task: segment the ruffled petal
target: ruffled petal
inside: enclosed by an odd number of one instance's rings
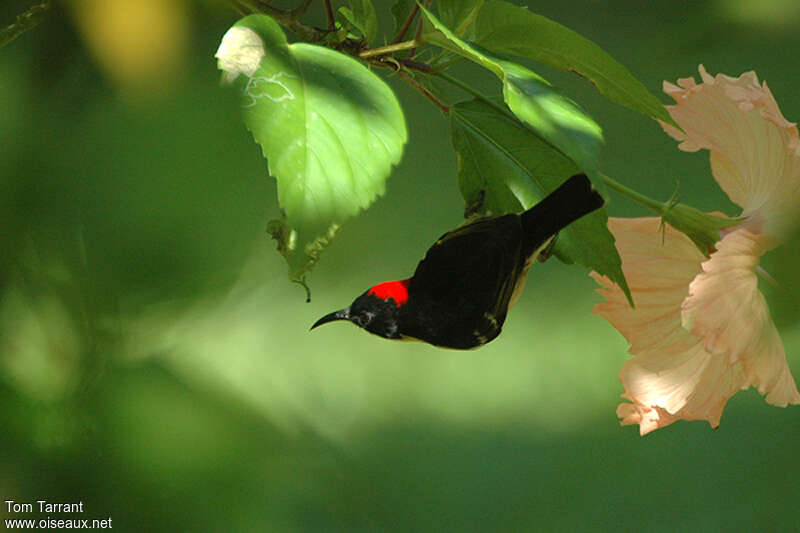
[[[676,101],[676,105],[666,107],[670,114],[683,131],[662,122],[662,126],[668,134],[680,142],[679,148],[686,151],[709,150],[713,175],[721,187],[735,203],[743,208],[743,215],[750,218],[743,226],[757,233],[766,233],[778,240],[794,221],[800,202],[800,141],[796,125],[784,119],[766,83],[760,85],[755,72],[747,72],[736,78],[720,74],[712,78],[700,64],[701,83],[697,84],[693,79],[680,79],[677,86],[665,81],[663,90]]]
[[[782,341],[771,319],[766,301],[759,290],[755,270],[765,249],[764,238],[745,229],[738,229],[726,235],[717,245],[717,250],[702,266],[703,271],[689,284],[689,295],[682,305],[682,325],[702,340],[704,349],[729,359],[730,364],[741,363],[746,377],[745,387],[753,385],[763,394],[768,393],[767,402],[785,407],[788,403],[800,403],[800,397],[788,367]]]
[[[631,309],[622,291],[608,279],[595,273],[590,274],[603,286],[598,290],[607,300],[596,305],[593,312],[605,318],[624,335],[631,345],[630,352],[635,356],[623,365],[619,377],[626,391],[622,396],[633,403],[621,403],[616,412],[624,424],[639,424],[641,435],[680,419],[691,420],[707,419],[712,426],[717,426],[725,403],[745,382],[742,365],[730,364],[729,359],[704,349],[702,340],[681,326],[681,304],[688,294],[690,282],[702,272],[700,264],[705,258],[687,237],[668,226],[663,228],[663,243],[659,218],[620,219],[610,218],[608,226],[616,239],[616,245],[622,259],[622,267],[637,308]]]
[[[640,427],[640,435],[645,435],[650,432],[661,427],[664,427],[680,419],[679,418],[666,412],[664,409],[657,407],[652,408],[633,403],[620,403],[615,411],[622,425],[631,425],[638,424]]]
[[[633,357],[624,364],[618,377],[625,387],[624,399],[630,400],[616,409],[622,424],[638,424],[643,434],[681,419],[704,419],[716,427],[727,400],[741,388],[756,386],[769,403],[782,406],[800,402],[800,395],[787,365],[782,342],[770,316],[755,273],[761,256],[778,243],[800,212],[800,140],[796,126],[784,118],[766,84],[761,85],[753,71],[734,78],[723,75],[712,76],[700,65],[700,83],[689,77],[664,83],[664,91],[677,102],[667,108],[680,129],[662,122],[663,130],[680,142],[679,148],[686,151],[709,150],[712,173],[722,188],[742,209],[747,220],[725,235],[708,261],[686,236],[667,226],[662,239],[655,237],[660,225],[659,219],[609,220],[609,227],[616,239],[623,270],[638,308],[630,309],[620,288],[593,272],[607,301],[596,305],[594,312],[603,315],[629,340]]]
[[[611,217],[608,222],[608,227],[616,239],[616,247],[622,259],[622,268],[631,291],[636,307],[632,309],[618,286],[606,278],[594,272],[589,274],[603,286],[597,291],[606,298],[606,302],[597,303],[593,311],[607,319],[624,335],[631,345],[631,354],[646,349],[654,349],[673,342],[673,336],[684,336],[678,311],[682,301],[687,297],[689,284],[701,271],[700,264],[704,258],[692,241],[669,226],[664,226],[663,243],[660,219],[652,217],[624,219]]]
[[[638,423],[642,435],[678,420],[707,420],[712,427],[717,427],[726,402],[740,389],[744,378],[740,365],[728,365],[724,358],[704,350],[699,340],[685,332],[683,338],[669,347],[652,350],[643,350],[623,365],[618,377],[627,390],[623,396],[633,404],[620,404],[616,413],[626,413],[621,423]]]

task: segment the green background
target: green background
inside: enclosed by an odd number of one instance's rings
[[[716,431],[703,422],[679,422],[641,439],[636,427],[618,427],[615,411],[622,389],[616,374],[627,357],[625,339],[590,310],[599,299],[585,269],[552,261],[537,267],[498,340],[477,351],[459,352],[380,340],[343,323],[308,332],[309,325],[379,281],[406,277],[437,236],[460,222],[462,208],[447,121],[431,104],[396,79],[390,80],[407,114],[410,141],[382,199],[344,227],[311,276],[312,301],[286,279],[286,266],[266,234],[266,221],[277,216],[276,188],[258,148],[242,125],[233,96],[220,87],[213,53],[237,14],[217,4],[192,5],[190,50],[183,80],[159,97],[134,101],[119,97],[87,54],[69,17],[58,6],[45,23],[0,51],[0,437],[0,497],[17,501],[85,502],[82,518],[112,518],[114,529],[125,531],[431,531],[711,530],[782,531],[798,530],[800,410],[769,407],[753,389],[733,396]],[[767,81],[788,120],[799,119],[800,7],[789,1],[648,2],[530,2],[531,9],[561,22],[598,43],[661,97],[661,80],[697,75],[697,64],[732,75],[753,69]],[[679,180],[682,200],[701,209],[737,213],[710,177],[707,153],[682,154],[655,122],[606,101],[579,78],[533,66],[579,102],[604,127],[606,146],[601,169],[642,193],[666,200]],[[795,375],[800,375],[799,265],[796,236],[761,263],[782,285],[763,285]],[[608,211],[616,217],[649,214],[614,194]],[[466,66],[458,73],[488,90],[492,76]],[[15,1],[0,8],[0,24],[8,24],[28,3]],[[384,27],[391,28],[387,2],[379,11]]]

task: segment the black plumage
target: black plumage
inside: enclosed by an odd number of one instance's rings
[[[468,349],[483,345],[499,335],[508,312],[521,291],[532,263],[558,232],[582,216],[602,206],[603,200],[585,175],[581,174],[570,178],[539,203],[523,213],[481,217],[467,222],[440,237],[428,251],[409,280],[386,282],[370,289],[356,299],[350,307],[322,317],[312,328],[332,320],[347,319],[375,334],[392,339],[416,339],[438,346],[459,349]]]

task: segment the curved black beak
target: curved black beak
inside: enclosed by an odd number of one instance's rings
[[[310,331],[317,327],[326,323],[339,320],[349,320],[349,307],[341,310],[336,311],[324,316],[318,320],[311,326]]]

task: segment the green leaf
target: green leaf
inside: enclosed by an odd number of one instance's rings
[[[455,35],[463,39],[474,40],[474,32],[473,28],[475,20],[485,0],[438,0],[437,4],[439,18],[444,25],[452,30]]]
[[[482,210],[497,214],[520,212],[533,206],[570,176],[580,172],[575,163],[531,132],[526,126],[485,101],[473,100],[451,106],[451,123],[453,143],[458,156],[459,185],[467,205],[475,205],[483,199]],[[614,245],[615,239],[606,227],[608,216],[604,207],[575,222],[560,232],[553,252],[565,263],[578,263],[608,277],[618,284],[632,302],[630,292],[621,268],[621,260]]]
[[[345,7],[339,8],[339,12],[343,15],[352,26],[359,30],[367,43],[372,42],[376,37],[378,30],[378,22],[375,10],[371,0],[349,0],[349,8]]]
[[[576,162],[582,170],[592,173],[596,170],[600,149],[603,141],[601,128],[572,101],[563,95],[537,74],[516,63],[495,58],[458,37],[420,4],[420,8],[428,23],[423,35],[425,41],[456,53],[488,69],[502,80],[504,101],[512,112],[539,135]]]
[[[216,54],[224,81],[235,84],[241,90],[244,120],[268,161],[269,173],[277,179],[279,201],[286,219],[270,228],[290,266],[290,278],[300,280],[317,259],[321,250],[331,239],[337,225],[369,205],[383,190],[392,166],[399,162],[407,136],[403,113],[394,95],[387,85],[356,60],[327,48],[301,43],[289,44],[277,23],[266,15],[251,15],[240,20],[226,33]]]
[[[637,79],[626,68],[593,42],[564,26],[547,18],[504,1],[487,0],[475,20],[473,32],[475,43],[495,53],[519,56],[542,62],[565,71],[574,72],[586,78],[606,97],[619,104],[650,117],[675,125],[661,102]]]

